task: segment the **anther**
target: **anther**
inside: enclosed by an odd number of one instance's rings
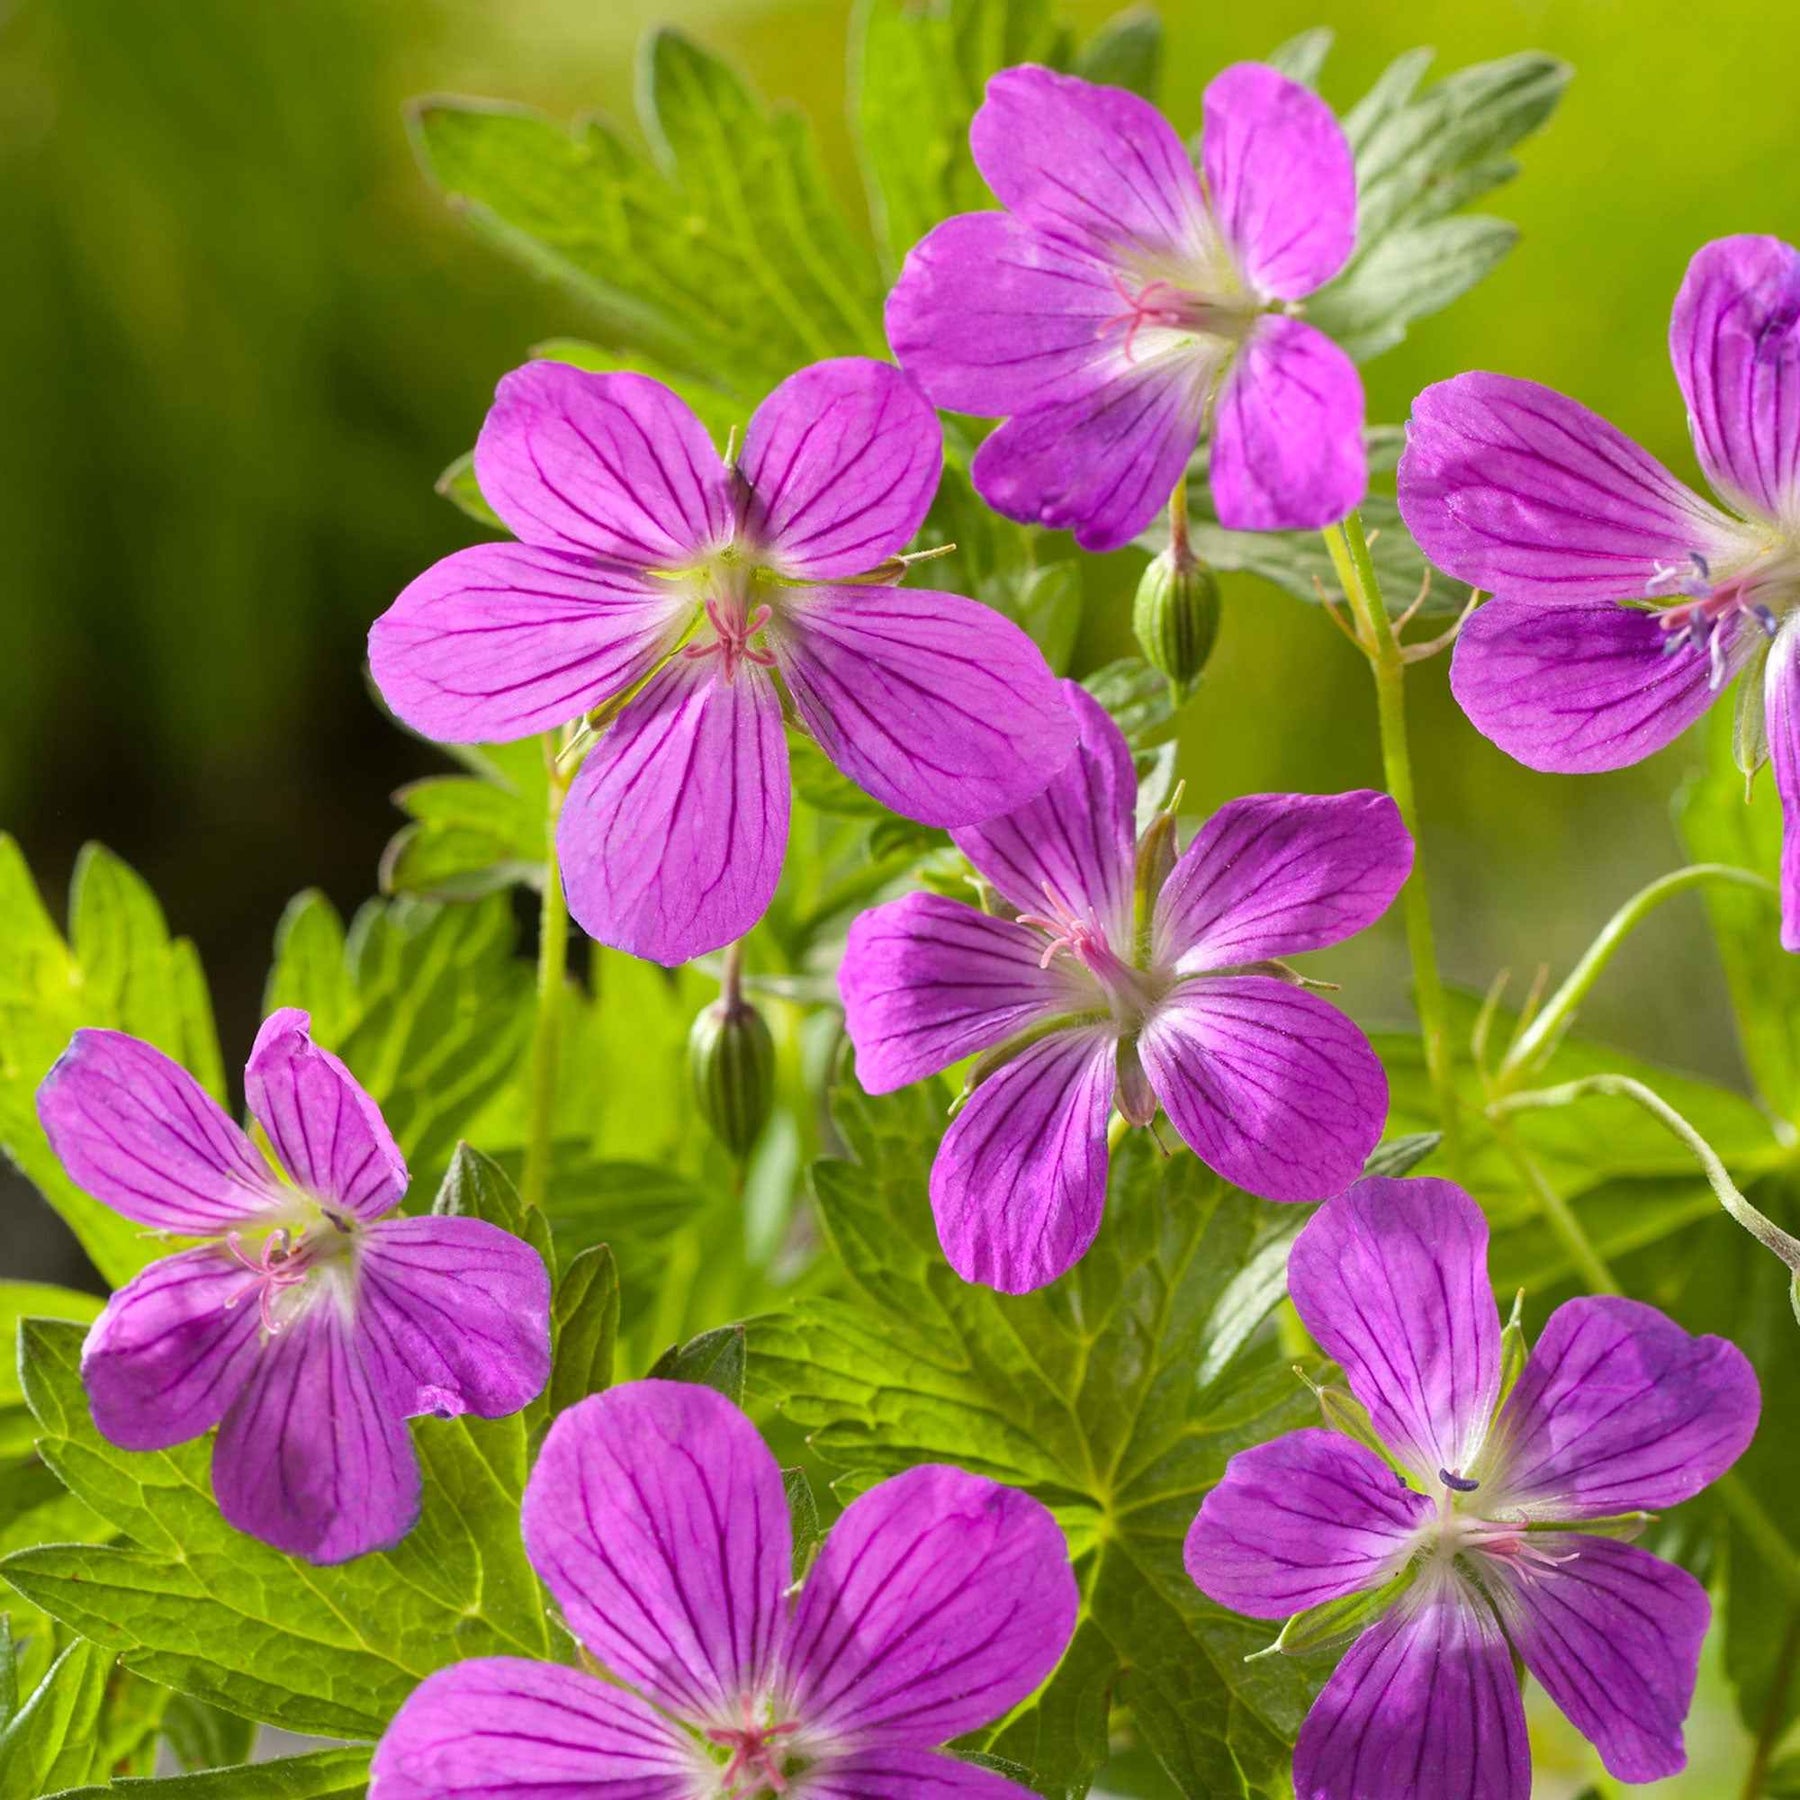
[[[1471,1493],[1479,1490],[1480,1484],[1478,1479],[1465,1477],[1456,1472],[1440,1469],[1438,1472],[1440,1481],[1448,1488],[1457,1493]]]

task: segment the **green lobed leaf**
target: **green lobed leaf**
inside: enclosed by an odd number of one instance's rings
[[[746,1333],[743,1325],[733,1325],[706,1331],[682,1345],[670,1347],[650,1370],[650,1378],[691,1383],[709,1386],[739,1406],[743,1404],[746,1374]]]
[[[554,1353],[547,1397],[551,1416],[611,1384],[621,1304],[617,1266],[609,1246],[601,1245],[583,1251],[571,1260],[556,1287],[553,1312]]]
[[[1143,4],[1131,6],[1104,22],[1073,58],[1072,72],[1091,82],[1124,88],[1154,102],[1160,89],[1165,35],[1161,17],[1152,5]]]
[[[1115,1162],[1106,1220],[1095,1246],[1072,1273],[1039,1294],[1012,1298],[960,1281],[943,1260],[924,1200],[947,1095],[936,1083],[877,1100],[840,1088],[835,1115],[852,1160],[818,1163],[813,1176],[822,1222],[855,1293],[750,1321],[750,1391],[803,1427],[820,1459],[861,1481],[925,1461],[949,1461],[1039,1494],[1069,1530],[1085,1596],[1077,1652],[1037,1701],[995,1731],[988,1748],[1031,1766],[1042,1793],[1083,1792],[1104,1750],[1108,1695],[1129,1709],[1136,1727],[1184,1794],[1278,1793],[1308,1687],[1304,1672],[1242,1661],[1268,1633],[1209,1605],[1181,1569],[1181,1540],[1231,1454],[1310,1417],[1306,1393],[1254,1329],[1282,1289],[1268,1278],[1298,1222],[1227,1189],[1185,1153],[1165,1160],[1143,1139],[1127,1140]]]
[[[138,1797],[142,1800],[360,1800],[367,1788],[370,1749],[353,1746],[323,1750],[302,1755],[151,1780],[124,1779],[103,1787],[85,1787],[60,1795],[57,1800],[102,1800],[106,1796]]]
[[[548,778],[542,740],[530,738],[514,743],[458,751],[470,774],[431,776],[399,789],[392,798],[410,820],[387,845],[379,867],[382,892],[441,901],[474,901],[518,884],[541,889],[547,853]]]
[[[102,1714],[113,1657],[96,1644],[77,1640],[59,1655],[47,1674],[0,1729],[0,1800],[32,1800],[84,1782],[99,1771],[95,1760],[103,1748]]]

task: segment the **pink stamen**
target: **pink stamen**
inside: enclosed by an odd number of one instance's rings
[[[727,682],[733,681],[741,663],[748,662],[764,667],[773,666],[777,658],[767,648],[751,648],[749,640],[769,625],[773,610],[766,604],[758,605],[746,619],[735,606],[728,612],[716,598],[710,597],[705,602],[706,615],[716,634],[715,641],[708,643],[691,643],[682,648],[685,659],[697,660],[716,653],[723,659],[722,675]]]
[[[1040,959],[1040,968],[1047,968],[1059,954],[1066,954],[1091,969],[1114,960],[1104,933],[1092,919],[1076,912],[1046,880],[1042,885],[1048,909],[1045,913],[1020,913],[1018,922],[1047,932],[1050,940]]]
[[[253,1259],[245,1252],[240,1232],[231,1231],[224,1240],[229,1254],[252,1275],[252,1280],[223,1304],[226,1310],[234,1309],[251,1291],[258,1294],[260,1327],[270,1336],[278,1334],[283,1327],[274,1314],[274,1304],[280,1293],[305,1281],[309,1270],[303,1246],[292,1241],[286,1227],[273,1231],[265,1241],[259,1258]]]
[[[742,1727],[713,1729],[706,1733],[709,1742],[731,1749],[733,1753],[721,1776],[722,1790],[727,1800],[749,1800],[759,1792],[782,1796],[788,1791],[788,1779],[782,1767],[782,1742],[800,1730],[797,1721],[763,1725],[756,1721],[754,1701],[747,1695],[742,1698]]]
[[[1146,325],[1163,325],[1178,328],[1184,324],[1180,292],[1167,280],[1154,280],[1134,291],[1118,271],[1113,272],[1113,284],[1127,310],[1109,317],[1099,328],[1098,336],[1109,336],[1122,327],[1124,331],[1124,353],[1128,363],[1133,361],[1136,334]]]

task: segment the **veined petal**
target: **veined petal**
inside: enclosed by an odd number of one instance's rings
[[[1367,485],[1367,459],[1362,437],[1364,398],[1360,375],[1344,351],[1315,328],[1298,319],[1270,313],[1257,321],[1235,356],[1220,389],[1214,421],[1209,474],[1219,523],[1233,530],[1316,529],[1343,519],[1363,498]]]
[[[1003,899],[1021,912],[1042,913],[1048,899],[1100,926],[1116,949],[1124,947],[1131,923],[1134,886],[1136,777],[1131,753],[1122,732],[1102,706],[1076,682],[1061,684],[1079,732],[1078,746],[1040,794],[1015,810],[951,834],[957,846]]]
[[[1704,245],[1692,258],[1674,304],[1670,332],[1670,357],[1684,397],[1697,455],[1715,489],[1736,508],[1764,519],[1800,525],[1800,251],[1774,237],[1740,235]]]
[[[940,1241],[951,1266],[966,1280],[1021,1294],[1048,1284],[1080,1259],[1098,1231],[1104,1205],[1108,1165],[1107,1122],[1115,1080],[1116,1033],[1108,1027],[1060,1031],[1032,1045],[978,1086],[943,1138],[933,1165],[929,1189]]]
[[[1155,912],[1155,957],[1188,973],[1241,965],[1324,947],[1341,941],[1377,920],[1402,888],[1413,863],[1413,844],[1392,799],[1384,794],[1363,790],[1334,795],[1252,795],[1222,806],[1196,834],[1163,887]]]
[[[693,603],[672,586],[629,570],[595,565],[562,553],[509,543],[487,543],[454,552],[413,581],[371,628],[368,645],[372,675],[386,705],[411,728],[441,743],[507,741],[562,726],[641,680],[671,645]]]
[[[188,1072],[155,1047],[118,1031],[86,1028],[78,1031],[37,1092],[37,1111],[55,1154],[76,1184],[121,1215],[151,1228],[193,1235],[219,1235],[284,1206],[280,1184],[244,1133]]]
[[[1083,991],[1063,964],[1040,965],[1045,942],[1024,927],[931,892],[916,892],[861,914],[851,926],[838,980],[860,1083],[870,1093],[887,1093],[938,1072],[965,1057],[999,1045],[1032,1022],[1079,1006]]]
[[[1453,693],[1477,730],[1526,767],[1556,773],[1589,773],[1626,767],[1664,747],[1704,713],[1720,691],[1714,675],[1735,676],[1762,635],[1754,623],[1741,618],[1721,624],[1729,645],[1716,670],[1707,650],[1692,645],[1669,652],[1669,636],[1651,612],[1606,601],[1583,601],[1554,606],[1502,597],[1486,602],[1462,625],[1450,670]]]
[[[1353,1182],[1380,1137],[1387,1113],[1387,1083],[1379,1061],[1359,1027],[1319,997],[1268,976],[1211,976],[1183,981],[1164,998],[1139,1035],[1138,1048],[1149,1081],[1175,1128],[1196,1155],[1227,1181],[1263,1198],[1284,1202],[1325,1199]]]
[[[550,1357],[550,1281],[539,1252],[512,1234],[478,1218],[422,1215],[378,1221],[362,1234],[358,1246],[358,1320],[367,1353],[381,1362],[381,1385],[397,1397],[405,1416],[474,1414],[496,1418],[518,1410],[538,1395],[548,1377]]]
[[[1633,1544],[1580,1533],[1541,1533],[1532,1535],[1528,1565],[1503,1558],[1484,1558],[1484,1571],[1497,1598],[1508,1635],[1530,1671],[1578,1730],[1598,1749],[1609,1773],[1623,1782],[1642,1783],[1673,1775],[1686,1766],[1682,1730],[1692,1699],[1701,1645],[1711,1616],[1706,1591],[1692,1575]]]
[[[930,825],[960,827],[1005,812],[1037,795],[1073,752],[1077,728],[1056,678],[1028,634],[995,610],[961,596],[900,588],[819,586],[801,590],[784,603],[774,640],[778,662],[803,722],[838,768],[887,807]]]
[[[1499,1417],[1483,1465],[1484,1511],[1495,1517],[1520,1507],[1539,1519],[1580,1519],[1667,1508],[1691,1497],[1724,1473],[1750,1443],[1761,1410],[1758,1380],[1743,1353],[1723,1338],[1691,1335],[1653,1306],[1616,1296],[1592,1296],[1569,1301],[1552,1313]]]
[[[1043,235],[1103,261],[1114,261],[1123,250],[1153,257],[1185,258],[1208,245],[1212,234],[1196,170],[1179,135],[1159,110],[1134,94],[1033,65],[1006,68],[991,78],[970,129],[970,147],[979,170],[1002,204]]]
[[[1185,1566],[1193,1582],[1214,1602],[1251,1617],[1280,1620],[1322,1603],[1382,1584],[1400,1571],[1415,1547],[1419,1530],[1434,1516],[1432,1502],[1396,1481],[1393,1471],[1367,1448],[1327,1429],[1308,1427],[1232,1456],[1223,1480],[1208,1493],[1186,1539]]]
[[[1781,944],[1787,951],[1800,951],[1800,628],[1791,618],[1780,630],[1766,662],[1764,674],[1764,707],[1771,766],[1783,814],[1783,840],[1780,876],[1781,894]]]
[[[1443,1180],[1369,1178],[1328,1202],[1304,1227],[1289,1256],[1289,1292],[1309,1332],[1341,1369],[1385,1444],[1408,1464],[1428,1491],[1438,1491],[1440,1472],[1465,1475],[1479,1453],[1500,1387],[1500,1328],[1487,1270],[1488,1226],[1478,1206],[1460,1189]]]
[[[1744,528],[1697,495],[1619,430],[1584,406],[1535,382],[1478,371],[1427,387],[1414,402],[1398,474],[1399,506],[1407,527],[1431,562],[1459,580],[1515,600],[1582,601],[1678,596],[1749,555],[1755,546]]]
[[[886,329],[896,357],[938,406],[983,417],[1002,417],[1087,393],[1120,358],[1117,319],[1129,309],[1114,270],[1004,212],[984,212],[953,217],[936,227],[911,250],[886,305]]]
[[[921,1749],[887,1748],[830,1758],[811,1768],[789,1787],[792,1800],[1031,1800],[1031,1791],[993,1772],[947,1754]]]
[[[747,662],[725,681],[708,658],[673,660],[651,678],[588,755],[565,802],[556,841],[571,912],[586,933],[605,944],[671,967],[743,936],[764,913],[778,881],[788,830],[789,782],[779,699],[765,670]]]
[[[517,538],[541,548],[608,557],[637,568],[682,566],[730,540],[733,518],[729,482],[719,453],[686,403],[662,383],[636,373],[593,373],[548,360],[531,363],[504,376],[475,447],[475,470],[483,497]]]
[[[1202,165],[1215,217],[1241,271],[1264,296],[1286,300],[1300,299],[1331,280],[1347,260],[1355,240],[1357,201],[1353,154],[1337,119],[1319,95],[1266,64],[1239,63],[1222,70],[1207,87],[1203,102]]]
[[[404,1196],[410,1177],[404,1160],[374,1100],[336,1056],[311,1041],[309,1014],[294,1008],[280,1009],[263,1022],[245,1070],[247,1106],[263,1127],[283,1165],[296,1182],[319,1201],[366,1219],[390,1211]]]
[[[458,1663],[431,1673],[401,1707],[373,1753],[369,1800],[572,1800],[697,1800],[709,1764],[681,1732],[641,1699],[577,1669],[514,1658],[482,1658]]]
[[[854,1501],[833,1527],[802,1590],[783,1660],[786,1703],[808,1730],[862,1746],[935,1746],[999,1718],[1034,1691],[1056,1666],[1074,1630],[1079,1599],[1063,1533],[1042,1503],[1017,1490],[948,1466],[923,1466],[889,1479]]]
[[[898,367],[867,358],[849,357],[813,364],[778,385],[750,421],[737,467],[749,491],[744,506],[743,535],[774,567],[818,581],[863,574],[901,550],[917,534],[935,494],[942,465],[942,431],[931,405]]]
[[[383,1391],[357,1344],[351,1309],[340,1294],[327,1288],[289,1316],[278,1333],[268,1337],[247,1381],[225,1414],[216,1440],[212,1467],[215,1494],[227,1522],[291,1555],[322,1564],[336,1563],[397,1544],[416,1522],[420,1500],[419,1470],[396,1396]]]
[[[685,1721],[731,1728],[741,1723],[741,1699],[761,1693],[772,1672],[784,1621],[783,1596],[791,1577],[790,1525],[780,1469],[751,1422],[721,1394],[702,1386],[646,1379],[616,1387],[567,1409],[553,1424],[527,1486],[521,1518],[528,1555],[580,1641],[618,1678]]]
[[[259,1308],[251,1274],[219,1247],[209,1246],[185,1251],[152,1264],[114,1294],[88,1333],[82,1349],[81,1375],[97,1427],[110,1442],[130,1450],[163,1449],[199,1436],[218,1422],[255,1365],[259,1343]]]
[[[1082,548],[1099,553],[1121,548],[1146,528],[1167,503],[1196,446],[1207,397],[1220,360],[1198,348],[1179,348],[1132,363],[1121,357],[1111,376],[1081,393],[1011,417],[986,439],[972,460],[971,477],[982,498],[997,511],[1018,522],[1071,531]]]
[[[1428,1795],[1434,1800],[1527,1800],[1531,1783],[1524,1714],[1508,1644],[1490,1613],[1448,1581],[1422,1581],[1355,1643],[1332,1674],[1301,1728],[1293,1759],[1296,1800],[1405,1800]]]

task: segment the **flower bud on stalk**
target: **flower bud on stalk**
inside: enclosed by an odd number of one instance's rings
[[[1135,595],[1133,629],[1146,660],[1168,678],[1179,700],[1190,696],[1212,651],[1218,632],[1220,601],[1216,577],[1184,547],[1172,547],[1156,556],[1146,568]]]
[[[729,947],[721,999],[699,1012],[689,1033],[689,1067],[697,1107],[719,1143],[736,1161],[744,1161],[767,1124],[774,1104],[775,1050],[772,1034],[762,1015],[739,991],[739,945]]]

